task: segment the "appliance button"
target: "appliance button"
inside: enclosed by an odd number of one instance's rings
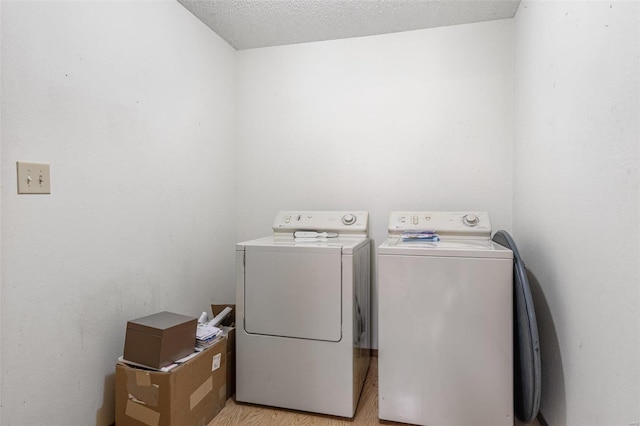
[[[463,217],[463,223],[468,226],[473,227],[477,225],[479,221],[478,217],[476,215],[472,214],[468,214]]]
[[[343,224],[347,225],[351,225],[355,223],[356,221],[356,216],[355,216],[352,214],[347,214],[343,216],[342,219]]]

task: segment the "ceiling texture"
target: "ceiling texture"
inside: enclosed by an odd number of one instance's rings
[[[177,0],[188,10],[237,50],[374,35],[511,18],[515,15],[521,0]]]

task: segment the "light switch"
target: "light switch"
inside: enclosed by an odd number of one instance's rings
[[[38,163],[17,162],[17,170],[18,194],[50,194],[50,165]]]

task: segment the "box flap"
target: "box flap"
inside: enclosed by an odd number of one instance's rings
[[[230,314],[224,320],[221,325],[226,326],[235,326],[235,304],[211,304],[211,310],[214,317],[224,310],[226,307],[230,307],[232,310]]]

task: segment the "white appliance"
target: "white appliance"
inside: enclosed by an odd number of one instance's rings
[[[423,425],[513,426],[513,371],[512,292],[513,256],[510,250],[492,241],[489,214],[482,212],[392,212],[389,219],[389,238],[378,248],[379,310],[378,340],[379,358],[379,419]],[[438,237],[423,232],[422,238],[407,238],[418,231],[433,231]]]
[[[278,214],[273,225],[273,236],[236,244],[237,285],[236,397],[238,401],[347,417],[354,415],[370,361],[370,243],[368,236],[368,212],[310,211],[285,211]]]

